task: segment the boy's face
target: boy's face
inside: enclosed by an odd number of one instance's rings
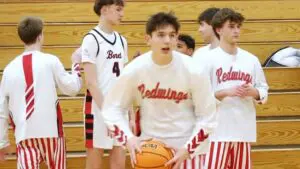
[[[108,21],[113,25],[119,25],[124,15],[124,6],[117,5],[113,4],[114,5],[108,5],[104,7],[102,8],[104,8],[104,12],[103,13]]]
[[[178,40],[177,42],[177,46],[176,50],[179,52],[180,52],[189,56],[192,56],[193,52],[193,49],[189,48],[188,47],[184,41]]]
[[[227,20],[223,25],[222,28],[217,29],[218,34],[220,35],[220,39],[223,41],[225,41],[230,44],[236,44],[239,40],[241,27],[241,23],[238,23]]]
[[[172,25],[165,25],[167,26],[159,27],[153,32],[152,32],[151,36],[149,35],[146,36],[147,41],[150,46],[153,53],[164,56],[171,55],[173,50],[176,48],[177,42],[178,32],[176,32],[176,31]]]
[[[212,26],[205,22],[206,21],[201,21],[199,26],[198,30],[200,33],[205,43],[210,43],[213,36],[214,36],[214,32]]]

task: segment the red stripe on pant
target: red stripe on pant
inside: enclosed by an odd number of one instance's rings
[[[45,161],[49,169],[66,169],[65,160],[66,156],[65,155],[65,143],[64,138],[35,138],[37,139],[32,139],[24,140],[17,144],[18,152],[17,150],[18,156],[18,164],[19,168],[24,169],[35,169],[39,168],[39,164],[43,161]]]

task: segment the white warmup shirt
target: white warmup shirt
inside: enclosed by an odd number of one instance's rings
[[[110,34],[105,33],[97,26],[88,33],[83,40],[81,48],[82,48],[82,63],[86,62],[91,63],[96,65],[97,71],[97,83],[100,90],[103,96],[105,96],[110,88],[113,86],[117,78],[123,70],[124,66],[128,61],[127,48],[127,42],[125,38],[118,33],[114,32]],[[93,100],[91,113],[99,112],[99,109],[96,103]]]
[[[203,56],[205,57],[205,53],[211,51],[212,49],[211,50],[211,46],[209,43],[208,45],[201,47],[196,50],[195,51],[193,54],[193,58],[198,57],[196,58],[200,57],[204,57]]]
[[[29,138],[35,138],[58,137],[59,133],[58,119],[57,102],[58,100],[56,86],[65,94],[70,95],[76,95],[80,90],[82,85],[78,67],[73,66],[72,74],[67,73],[62,64],[56,56],[36,51],[28,51],[30,52],[25,52],[18,56],[6,66],[2,77],[0,93],[0,149],[10,144],[7,136],[8,132],[8,118],[11,117],[15,126],[15,131],[16,143]],[[76,66],[80,66],[77,63]]]
[[[210,51],[208,57],[210,58],[206,69],[210,75],[213,89],[216,92],[221,90],[230,88],[247,83],[256,88],[259,92],[260,99],[258,103],[264,103],[267,101],[268,93],[268,85],[267,85],[263,70],[257,57],[242,49],[238,48],[236,55],[231,55],[225,52],[219,47]],[[251,97],[242,98],[238,97],[225,97],[218,105],[218,126],[211,138],[212,141],[221,141],[244,142],[256,142],[256,119],[255,100]]]
[[[155,138],[161,140],[169,145],[180,148],[185,146],[190,153],[193,153],[196,148],[199,144],[204,146],[203,142],[216,126],[216,106],[215,101],[208,77],[198,73],[194,68],[192,64],[192,59],[183,54],[174,51],[172,60],[170,64],[162,66],[155,64],[152,59],[152,52],[145,53],[134,60],[126,67],[117,81],[115,86],[110,90],[105,100],[102,114],[106,123],[111,131],[113,131],[119,141],[124,143],[133,136],[126,122],[124,115],[129,106],[131,106],[134,100],[139,104],[141,113],[141,137],[146,138]]]

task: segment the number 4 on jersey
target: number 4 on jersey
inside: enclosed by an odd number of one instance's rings
[[[116,74],[116,76],[117,78],[120,74],[119,63],[118,62],[114,62],[114,63],[113,67],[112,72]]]

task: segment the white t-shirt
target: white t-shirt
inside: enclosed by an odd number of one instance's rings
[[[216,106],[215,101],[208,76],[199,73],[192,64],[192,59],[183,54],[174,51],[172,60],[170,64],[162,66],[155,64],[152,59],[152,52],[148,52],[140,56],[128,64],[117,81],[115,86],[110,90],[108,95],[105,100],[102,114],[109,129],[115,132],[119,141],[124,143],[133,136],[124,118],[124,114],[129,106],[135,101],[140,106],[141,118],[141,137],[146,138],[155,138],[175,147],[179,148],[185,146],[189,149],[192,144],[191,152],[202,142],[201,137],[200,130],[207,134],[212,132],[216,125],[216,116],[215,112]],[[206,144],[201,144],[199,145],[206,146]]]
[[[268,85],[267,85],[263,70],[257,57],[242,49],[238,48],[236,55],[231,55],[223,51],[223,48],[218,47],[210,52],[208,56],[210,58],[206,70],[210,75],[213,89],[215,92],[246,83],[253,85],[259,92],[261,103],[265,103],[268,96]],[[251,97],[242,98],[238,97],[225,97],[218,105],[218,110],[217,110],[219,119],[217,128],[212,135],[211,140],[216,141],[231,141],[235,142],[239,141],[248,142],[256,142],[256,119],[255,100]]]
[[[98,86],[104,97],[108,91],[114,84],[117,78],[123,70],[124,66],[128,61],[127,48],[127,42],[125,38],[118,33],[114,32],[110,34],[101,31],[97,25],[93,30],[90,31],[88,35],[84,38],[81,46],[82,50],[82,62],[88,62],[96,65],[97,71],[97,77]],[[92,114],[99,111],[98,105],[97,107],[96,102],[92,102]]]
[[[56,105],[58,100],[56,86],[65,94],[70,95],[75,95],[81,90],[81,79],[78,74],[78,71],[73,70],[72,74],[67,73],[62,64],[56,56],[36,51],[29,52],[25,52],[18,56],[5,67],[1,83],[0,100],[0,126],[1,130],[0,135],[0,149],[8,145],[7,131],[8,127],[7,119],[11,116],[16,128],[15,131],[16,143],[26,139],[33,138],[58,137],[58,130],[60,130],[58,124],[58,118],[61,118]]]

